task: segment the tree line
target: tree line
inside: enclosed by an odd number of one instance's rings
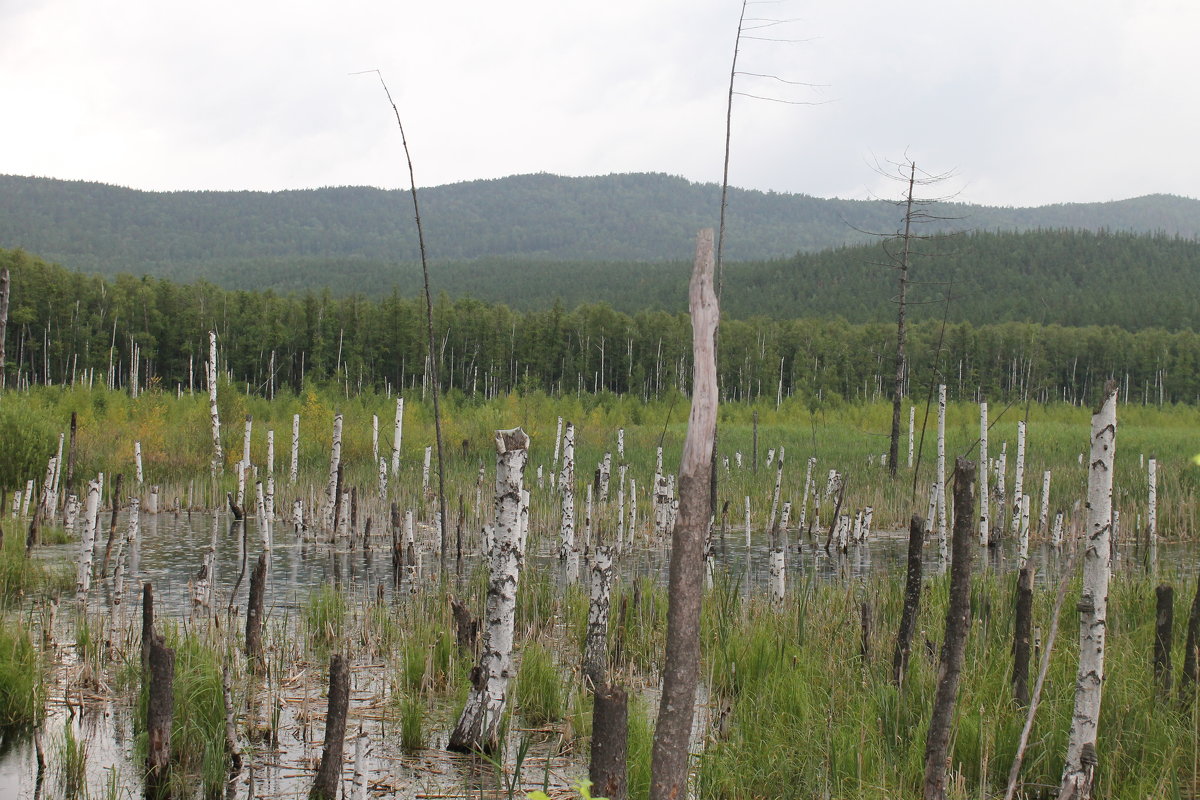
[[[7,384],[59,384],[87,379],[128,387],[136,347],[139,388],[201,389],[209,330],[218,331],[223,374],[252,392],[299,391],[306,381],[343,383],[348,390],[425,386],[427,346],[421,298],[394,293],[378,301],[356,294],[337,298],[328,291],[284,295],[269,291],[231,291],[203,282],[185,285],[154,278],[123,275],[111,280],[72,272],[20,251],[0,251],[0,265],[11,269],[12,287],[7,333]],[[644,310],[628,315],[601,303],[527,311],[469,298],[451,299],[443,293],[434,304],[436,351],[443,390],[481,397],[514,390],[632,393],[647,397],[689,388],[691,369],[691,324],[686,314]],[[931,382],[946,382],[952,396],[1088,402],[1109,377],[1119,381],[1126,401],[1200,403],[1200,333],[1153,328],[1131,331],[1112,326],[1070,327],[1023,322],[980,325],[924,320],[911,325],[906,393],[923,397]],[[799,397],[812,404],[886,396],[894,367],[894,323],[851,323],[837,317],[730,319],[722,321],[719,377],[724,400]]]

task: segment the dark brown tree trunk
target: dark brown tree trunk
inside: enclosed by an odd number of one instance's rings
[[[902,239],[903,248],[898,267],[899,275],[897,345],[893,391],[893,408],[889,447],[888,466],[890,474],[894,479],[897,473],[904,380],[906,368],[906,298],[913,212],[915,173],[915,162],[910,162],[910,175],[908,185],[904,231]]]
[[[954,710],[970,624],[970,590],[975,491],[975,463],[960,456],[956,461],[954,477],[954,514],[949,604],[946,617],[946,631],[941,653],[937,686],[926,746],[923,791],[924,800],[945,800],[946,763]]]
[[[1013,649],[1014,661],[1012,680],[1014,696],[1019,705],[1027,706],[1030,700],[1029,687],[1029,668],[1031,645],[1032,619],[1033,573],[1027,565],[1020,570],[1017,585]]]
[[[707,228],[699,233],[689,296],[693,331],[694,373],[692,406],[680,469],[680,503],[670,555],[666,649],[663,673],[663,686],[653,747],[650,797],[654,800],[683,800],[687,794],[691,734],[699,670],[700,644],[700,611],[704,572],[703,552],[711,510],[708,503],[709,474],[718,400],[715,355],[715,341],[719,311],[713,287],[712,230]]]
[[[336,654],[331,657],[329,676],[329,689],[324,744],[316,776],[308,800],[337,800],[342,771],[343,751],[349,700],[349,672],[344,655]]]
[[[1155,678],[1160,691],[1164,697],[1169,696],[1172,686],[1173,607],[1174,591],[1172,586],[1163,584],[1156,587],[1156,622],[1153,663]]]
[[[627,793],[627,747],[628,697],[624,688],[612,685],[598,686],[594,693],[592,739],[589,775],[593,795],[611,800],[625,800]]]
[[[142,626],[141,643],[142,665],[144,670],[148,669],[150,644],[154,634],[154,613],[153,588],[151,582],[146,582],[143,587],[142,604]]]
[[[261,553],[251,574],[246,621],[245,641],[247,660],[252,673],[258,673],[262,667],[263,654],[262,639],[262,619],[264,611],[265,583],[267,564],[267,554]]]
[[[6,267],[0,270],[0,389],[6,388],[6,374],[5,370],[6,354],[6,335],[10,296],[10,270]]]
[[[914,514],[910,520],[906,580],[903,610],[893,660],[893,681],[899,685],[903,684],[911,651],[911,644],[919,609],[922,575],[922,555],[925,521],[918,515]]]
[[[477,658],[476,646],[478,639],[479,624],[465,604],[456,597],[450,596],[450,602],[455,622],[457,644],[461,653],[469,662]]]
[[[147,659],[149,687],[146,724],[148,735],[145,793],[147,800],[162,800],[170,797],[171,732],[173,712],[174,651],[165,646],[162,637],[151,631],[149,639],[149,650]]]

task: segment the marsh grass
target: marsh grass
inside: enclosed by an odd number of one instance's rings
[[[87,774],[88,752],[87,744],[76,737],[73,722],[69,720],[65,723],[62,736],[55,742],[53,763],[58,776],[59,787],[64,800],[74,800],[87,797]]]
[[[319,651],[326,650],[341,641],[345,633],[348,607],[345,595],[340,587],[329,585],[322,585],[309,596],[303,610],[303,619],[308,642]]]
[[[714,697],[729,704],[732,723],[725,738],[715,737],[700,759],[699,786],[703,797],[789,796],[896,797],[919,795],[929,711],[932,705],[948,583],[943,575],[927,581],[910,668],[902,688],[890,682],[891,649],[903,591],[903,581],[883,576],[855,585],[816,584],[806,589],[805,639],[799,640],[796,607],[777,610],[757,598],[743,606],[734,627],[708,604],[705,627],[706,662]],[[1190,718],[1182,717],[1170,702],[1156,700],[1149,660],[1154,624],[1154,581],[1123,575],[1112,582],[1105,690],[1098,749],[1101,761],[1098,796],[1128,798],[1183,796],[1195,780],[1196,730]],[[956,712],[951,754],[953,797],[989,796],[1003,789],[1026,711],[1013,701],[1010,683],[1014,592],[1014,575],[976,574],[972,592],[972,624]],[[1058,786],[1073,703],[1078,630],[1074,615],[1066,610],[1022,775],[1026,787]],[[869,596],[877,614],[870,662],[860,657],[857,603]],[[1041,586],[1035,593],[1035,624],[1048,631],[1052,590]]]
[[[0,727],[37,725],[44,716],[46,696],[41,655],[31,642],[30,626],[7,620],[0,624]]]
[[[74,589],[74,576],[69,566],[64,562],[26,556],[24,532],[21,527],[8,519],[4,519],[2,523],[8,526],[0,553],[0,608],[13,608],[31,597],[45,597],[66,593]]]
[[[513,692],[516,707],[523,720],[531,726],[540,726],[561,721],[565,714],[564,695],[562,675],[550,647],[539,641],[528,641],[522,649],[520,663]]]

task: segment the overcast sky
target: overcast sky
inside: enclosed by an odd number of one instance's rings
[[[657,171],[701,181],[720,181],[729,72],[740,5],[736,0],[546,0],[433,2],[222,0],[185,4],[158,0],[0,0],[0,173],[94,180],[144,189],[288,189],[338,185],[409,186],[398,131],[377,77],[350,73],[379,68],[390,86],[406,127],[419,187],[534,171],[576,175]],[[793,21],[749,32],[742,43],[739,70],[736,86],[737,91],[800,104],[734,97],[730,183],[738,187],[854,198],[896,194],[873,170],[874,162],[911,156],[925,169],[958,174],[951,186],[965,202],[1014,205],[1115,199],[1160,192],[1200,196],[1200,108],[1195,87],[1200,77],[1200,5],[1195,2],[1076,0],[810,2],[750,3],[747,17]]]

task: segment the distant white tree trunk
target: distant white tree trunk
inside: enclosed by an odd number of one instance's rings
[[[598,502],[603,503],[607,503],[609,496],[609,488],[611,473],[611,454],[606,451],[600,465],[600,478]]]
[[[334,415],[333,426],[333,436],[331,446],[329,478],[327,484],[325,516],[325,531],[333,533],[337,520],[333,518],[337,502],[338,483],[337,479],[338,471],[341,461],[341,454],[343,423],[343,415],[339,413]]]
[[[210,413],[213,448],[212,475],[216,477],[223,472],[223,463],[224,457],[220,437],[220,424],[217,397],[218,372],[217,367],[217,344],[215,331],[209,331],[209,359],[206,366],[210,405]]]
[[[292,440],[289,477],[290,484],[296,484],[298,477],[298,461],[299,439],[300,415],[294,413],[292,424]]]
[[[372,414],[372,463],[376,463],[379,458],[379,422],[378,415]]]
[[[1147,516],[1147,527],[1149,542],[1153,544],[1157,538],[1157,463],[1156,458],[1152,457],[1148,461],[1148,493]]]
[[[915,410],[915,406],[910,406],[909,422],[908,429],[908,468],[912,469],[914,461],[914,448]]]
[[[1059,798],[1064,800],[1086,799],[1092,795],[1094,773],[1098,759],[1096,745],[1104,672],[1108,586],[1110,575],[1113,470],[1116,434],[1116,383],[1109,381],[1100,410],[1092,418],[1087,504],[1087,531],[1085,545],[1081,596],[1078,606],[1080,614],[1080,652],[1075,694],[1075,703]]]
[[[575,549],[575,514],[574,497],[575,475],[575,431],[573,423],[567,422],[563,436],[562,459],[562,466],[559,483],[561,498],[560,549],[560,559],[568,559]]]
[[[988,457],[988,404],[980,401],[980,438],[979,473],[982,477],[983,490],[979,491],[980,505],[979,530],[979,542],[981,546],[987,546],[989,539],[989,498],[986,490]]]
[[[1017,450],[1013,491],[1013,516],[1011,527],[1013,534],[1018,535],[1021,522],[1022,508],[1022,499],[1024,495],[1023,487],[1025,466],[1026,434],[1026,425],[1024,421],[1017,421]]]
[[[140,441],[135,441],[134,444],[135,470],[136,479],[139,487],[143,484],[143,465],[141,447]]]
[[[1040,534],[1044,534],[1046,530],[1048,520],[1051,474],[1051,470],[1045,470],[1043,474],[1042,495],[1038,529]]]
[[[77,570],[77,600],[82,606],[86,601],[87,594],[90,588],[92,568],[96,534],[96,522],[100,499],[101,487],[99,480],[91,480],[89,484],[85,508]]]
[[[398,396],[396,402],[395,422],[391,460],[391,474],[396,477],[399,471],[402,436],[402,427],[404,407],[404,401],[403,397]]]
[[[497,462],[494,542],[490,554],[490,574],[484,619],[487,624],[483,638],[481,657],[465,707],[449,740],[449,750],[496,752],[501,746],[499,733],[507,697],[508,681],[511,673],[517,591],[519,578],[520,514],[524,470],[528,454],[529,439],[521,428],[496,432]]]

